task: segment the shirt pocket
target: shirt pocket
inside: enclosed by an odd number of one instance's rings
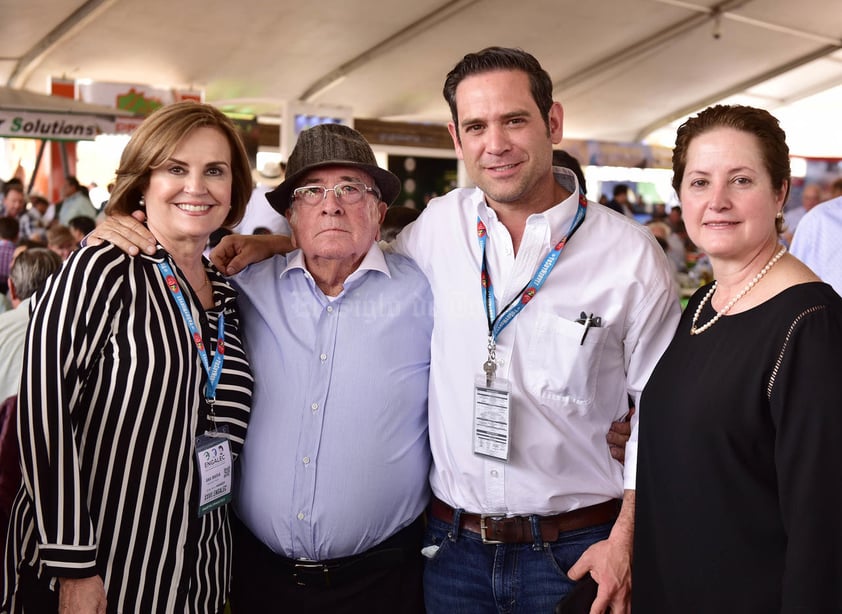
[[[605,328],[591,326],[583,340],[585,329],[584,325],[550,313],[542,313],[537,316],[536,328],[529,344],[529,351],[525,362],[526,370],[525,379],[529,393],[548,399],[579,404],[590,404],[594,400],[597,380],[607,332]]]

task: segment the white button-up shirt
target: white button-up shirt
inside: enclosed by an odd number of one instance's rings
[[[434,299],[429,405],[430,437],[433,455],[431,485],[436,496],[451,505],[473,513],[554,514],[623,496],[624,467],[611,457],[605,438],[612,422],[628,413],[628,394],[636,400],[676,328],[680,313],[671,273],[662,249],[644,227],[595,203],[588,204],[586,219],[564,249],[543,287],[497,338],[497,376],[511,383],[511,439],[509,461],[503,462],[473,454],[472,434],[474,382],[487,358],[488,328],[480,282],[482,254],[477,238],[477,215],[488,229],[487,259],[499,311],[526,286],[550,250],[567,231],[577,208],[578,189],[574,175],[556,168],[556,179],[574,195],[545,212],[529,216],[516,258],[510,234],[477,189],[459,189],[430,202],[424,214],[398,236],[394,249],[415,259],[431,283]],[[636,437],[627,445],[625,487],[634,488]],[[601,318],[601,327],[591,328],[583,342],[584,326],[574,321],[584,312]]]

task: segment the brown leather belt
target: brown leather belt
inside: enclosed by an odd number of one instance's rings
[[[484,543],[494,544],[511,543],[534,543],[530,516],[519,516],[509,517],[484,515],[461,512],[459,528],[480,534]],[[553,542],[557,540],[560,533],[609,523],[615,521],[621,506],[621,500],[615,499],[594,505],[551,516],[539,516],[541,537],[544,542]],[[430,511],[432,517],[447,523],[453,523],[454,509],[439,499],[433,497]]]

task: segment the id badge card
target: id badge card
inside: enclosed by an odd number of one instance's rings
[[[196,438],[196,456],[198,464],[200,483],[200,497],[197,515],[201,516],[218,507],[232,501],[232,456],[226,430],[219,431],[209,432]]]
[[[507,462],[509,454],[510,430],[510,408],[511,390],[508,380],[494,377],[490,378],[485,375],[477,376],[474,391],[473,448],[474,454],[485,456]]]

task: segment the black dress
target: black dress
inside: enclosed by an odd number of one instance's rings
[[[703,613],[842,612],[842,413],[842,299],[825,283],[795,285],[751,310],[722,318],[700,335],[689,335],[692,314],[709,287],[701,288],[690,301],[674,339],[654,371],[641,397],[632,609],[636,614]],[[707,322],[716,314],[708,302],[700,314],[699,325]]]

